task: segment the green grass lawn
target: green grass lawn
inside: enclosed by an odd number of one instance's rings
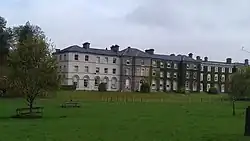
[[[232,106],[230,102],[226,101],[221,102],[221,96],[211,96],[203,94],[193,94],[189,96],[166,94],[144,94],[116,93],[58,92],[56,97],[49,99],[43,99],[37,100],[36,105],[40,106],[44,106],[44,117],[41,119],[30,120],[22,119],[12,119],[7,117],[14,115],[16,108],[24,107],[25,103],[23,99],[0,99],[0,141],[90,141],[249,141],[250,138],[244,137],[244,110],[250,103],[236,103],[236,116],[232,116]],[[71,98],[81,102],[81,108],[69,109],[64,109],[59,107],[62,102]],[[112,96],[112,102],[106,102],[107,98],[110,100]]]

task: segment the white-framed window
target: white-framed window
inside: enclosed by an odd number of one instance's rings
[[[84,86],[85,88],[88,87],[89,80],[87,79],[89,78],[84,78]]]
[[[100,82],[100,77],[95,77],[95,86],[99,86]]]
[[[221,92],[224,93],[225,91],[225,85],[223,83],[221,86]]]
[[[63,71],[66,72],[67,72],[66,66],[64,65]]]
[[[145,68],[141,68],[141,76],[145,76]]]
[[[89,56],[87,55],[85,55],[85,61],[89,61]]]
[[[197,91],[197,82],[193,82],[193,91]]]
[[[151,85],[153,90],[157,89],[156,88],[156,79],[155,81],[153,78],[152,83]]]
[[[74,66],[74,71],[77,72],[79,71],[79,66]]]
[[[152,73],[153,76],[156,76],[156,70],[153,70]]]
[[[185,84],[185,90],[190,90],[189,81],[186,81]]]
[[[113,64],[116,64],[117,60],[116,58],[113,58]]]
[[[174,69],[178,69],[178,66],[175,62],[174,65]]]
[[[203,92],[203,83],[200,83],[200,92]]]
[[[108,74],[108,68],[104,68],[104,73],[107,74]]]
[[[203,81],[203,73],[201,73],[200,76],[200,81]]]
[[[144,65],[144,60],[142,58],[141,63],[141,65]]]
[[[160,85],[160,90],[163,90],[163,80],[160,80],[160,84],[159,87]]]
[[[160,77],[163,78],[164,76],[164,72],[160,72]]]
[[[205,66],[201,65],[201,71],[204,71],[204,67]]]
[[[113,74],[116,74],[116,70],[115,67],[112,71]]]
[[[211,86],[210,84],[207,84],[207,90],[206,91],[208,92]]]
[[[178,88],[178,82],[177,81],[173,81],[173,89],[175,92]]]
[[[96,62],[99,63],[100,63],[100,57],[98,57],[100,56],[96,57]]]
[[[167,68],[171,68],[171,63],[169,62],[167,62]]]
[[[146,76],[150,75],[149,74],[149,68],[146,68]]]
[[[96,73],[100,73],[100,68],[98,67],[96,67]]]
[[[225,75],[223,75],[225,74],[221,75],[221,82],[225,82]]]
[[[214,81],[217,82],[218,80],[218,74],[215,74],[214,77]]]
[[[210,72],[211,72],[211,66],[207,66],[207,71]]]
[[[111,80],[111,89],[116,89],[117,87],[117,80],[114,76]]]
[[[62,59],[62,55],[60,55],[59,58],[60,62]]]
[[[141,74],[141,70],[140,72],[141,69],[140,68],[136,68],[136,72],[137,76],[140,76]]]
[[[194,72],[193,75],[193,79],[197,79],[197,72]]]
[[[162,62],[160,62],[160,67],[163,68],[164,68],[164,63]]]
[[[171,77],[170,74],[171,76],[170,72],[167,72],[167,78],[170,78]]]
[[[215,72],[218,72],[218,67],[215,67]]]
[[[126,68],[125,71],[125,75],[129,75],[130,73],[130,68]]]
[[[152,63],[153,66],[156,66],[157,64],[155,60],[153,60]]]
[[[189,69],[190,67],[190,65],[188,64],[186,64],[186,69]]]
[[[197,65],[195,63],[193,66],[194,70],[198,69],[197,68]]]
[[[229,67],[229,73],[232,73],[232,69],[233,68]]]
[[[173,76],[175,77],[173,78],[177,78],[177,72],[175,72]]]
[[[224,74],[225,70],[225,67],[222,67],[221,69],[221,73],[222,71]]]
[[[167,80],[166,83],[166,90],[169,91],[171,90],[171,84],[170,80]]]
[[[128,79],[126,79],[125,84],[126,87],[129,87],[130,85],[130,80]]]
[[[207,74],[207,81],[211,81],[211,74]]]
[[[186,72],[186,78],[189,79],[190,77],[190,73],[188,72]]]
[[[126,64],[129,65],[130,64],[130,60],[126,60]]]
[[[85,66],[84,71],[86,73],[90,72],[89,71],[89,67],[87,66]]]
[[[77,54],[74,55],[74,60],[79,60],[79,55]]]
[[[108,57],[105,57],[105,63],[108,64]]]

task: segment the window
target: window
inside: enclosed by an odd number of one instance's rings
[[[167,72],[167,78],[168,78],[172,77],[170,76],[170,72]]]
[[[125,84],[126,87],[129,87],[130,85],[130,80],[128,79],[126,79]]]
[[[215,67],[215,72],[218,72],[218,67]]]
[[[141,60],[141,65],[144,65],[144,60]]]
[[[200,81],[203,81],[203,73],[201,73],[200,76]]]
[[[160,62],[160,67],[163,68],[164,68],[164,63],[162,62]]]
[[[95,86],[99,86],[100,82],[100,78],[99,77],[95,77]]]
[[[140,76],[141,75],[140,71],[141,69],[140,68],[136,68],[136,72],[137,76]]]
[[[112,78],[111,81],[111,87],[112,89],[116,89],[117,88],[116,84],[117,86],[117,79],[116,78]]]
[[[156,61],[154,61],[156,60],[152,61],[152,65],[155,66],[156,66]]]
[[[197,73],[195,71],[193,74],[193,79],[197,79]]]
[[[174,65],[174,69],[178,69],[178,67],[176,63]]]
[[[167,68],[171,68],[171,63],[168,62],[167,64]]]
[[[186,68],[189,69],[190,67],[190,65],[188,64],[186,64]]]
[[[62,60],[62,55],[60,55],[59,58],[59,60]]]
[[[100,57],[96,57],[97,61],[95,62],[100,63]]]
[[[203,92],[203,83],[200,83],[200,92]]]
[[[77,72],[79,71],[79,66],[74,66],[74,71]]]
[[[62,71],[62,67],[60,65],[59,67],[59,71],[61,72]]]
[[[84,72],[87,73],[89,72],[89,67],[87,66],[85,66],[85,68]]]
[[[154,69],[152,72],[153,77],[154,76],[156,76],[156,71]]]
[[[211,74],[207,74],[207,81],[211,81]]]
[[[177,73],[175,71],[174,76],[174,78],[177,78]]]
[[[193,82],[193,91],[197,91],[197,82]]]
[[[178,87],[178,85],[177,81],[174,81],[173,84],[173,90],[176,91]]]
[[[185,83],[185,89],[188,90],[190,89],[189,82],[187,80]]]
[[[223,83],[221,86],[221,92],[224,93],[225,91],[225,85]]]
[[[65,64],[63,70],[65,72],[67,72]]]
[[[79,55],[75,54],[74,56],[74,60],[79,60]]]
[[[104,73],[107,74],[108,74],[108,68],[104,68]]]
[[[89,56],[87,55],[85,55],[85,61],[89,61]]]
[[[149,74],[149,68],[146,68],[146,76],[150,75]]]
[[[105,57],[105,63],[108,63],[108,57]]]
[[[113,69],[112,73],[115,74],[116,74],[116,69]]]
[[[229,73],[232,73],[232,68],[229,68]]]
[[[188,72],[186,72],[186,78],[189,79],[190,75],[190,73]]]
[[[205,66],[201,65],[201,71],[204,71],[204,67]]]
[[[96,67],[96,73],[100,73],[100,68],[98,67]]]
[[[215,74],[214,77],[214,81],[217,82],[218,80],[218,74]]]
[[[211,70],[211,66],[207,66],[207,71],[210,72]]]
[[[221,82],[225,82],[225,75],[221,75]]]
[[[67,60],[66,55],[65,53],[64,56],[64,60]]]
[[[130,74],[130,70],[131,69],[127,68],[125,70],[125,75],[129,75]]]
[[[145,76],[145,69],[143,67],[141,70],[141,76]]]
[[[160,72],[160,77],[163,78],[164,77],[164,73],[162,72]]]
[[[130,60],[126,60],[126,64],[129,65],[130,64]]]
[[[113,64],[116,64],[117,59],[115,58],[113,58]]]
[[[171,83],[168,79],[166,82],[166,90],[169,91],[171,90]]]
[[[207,84],[207,92],[208,92],[211,86],[209,85],[211,84]]]
[[[84,87],[88,87],[88,79],[86,78],[84,78]]]
[[[194,64],[193,67],[195,70],[197,69],[197,65]]]
[[[225,68],[223,66],[221,69],[221,72],[225,72]]]
[[[155,90],[156,88],[156,81],[154,80],[152,80],[152,89]]]

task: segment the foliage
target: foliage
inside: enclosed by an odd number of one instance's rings
[[[183,87],[179,89],[178,93],[185,94],[187,93],[185,87]]]
[[[147,83],[142,83],[140,88],[140,92],[145,93],[149,93],[150,91],[150,85]]]
[[[243,68],[242,68],[238,71],[232,75],[231,84],[232,84],[231,91],[229,94],[229,96],[235,99],[236,98],[240,98],[249,97],[250,95],[250,67],[245,67]]]
[[[218,94],[219,92],[217,88],[215,87],[211,87],[208,92],[210,94]]]
[[[103,92],[107,91],[107,87],[105,86],[108,84],[104,83],[100,83],[98,87],[98,91]]]
[[[60,88],[62,90],[76,90],[76,85],[61,85]]]
[[[27,35],[22,34],[18,35],[18,39],[22,38],[23,40],[15,40],[16,44],[16,48],[11,51],[9,55],[9,74],[8,78],[10,81],[10,86],[20,91],[21,94],[25,97],[29,107],[32,111],[33,104],[35,99],[38,95],[48,91],[54,90],[59,87],[59,81],[60,81],[57,77],[57,67],[56,60],[54,59],[50,50],[50,45],[45,38],[41,37],[39,33]],[[36,26],[27,25],[23,26],[15,27],[19,31],[28,30],[25,28],[29,27],[32,29],[36,27]],[[26,37],[28,38],[23,38],[22,36]]]

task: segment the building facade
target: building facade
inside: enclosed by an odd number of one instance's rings
[[[77,90],[90,90],[97,91],[100,83],[106,83],[107,91],[140,91],[140,87],[142,83],[147,82],[150,86],[152,92],[176,92],[182,89],[192,92],[208,92],[211,87],[216,87],[220,92],[225,93],[230,92],[231,83],[230,82],[231,74],[237,71],[237,69],[248,64],[248,59],[246,59],[244,63],[233,63],[231,58],[227,58],[225,62],[209,61],[207,56],[202,60],[198,55],[195,60],[192,53],[185,55],[179,55],[171,54],[169,55],[155,54],[153,49],[148,49],[144,51],[134,48],[128,47],[120,51],[118,45],[113,45],[109,48],[103,49],[92,48],[88,42],[85,42],[82,46],[74,45],[61,50],[57,49],[53,54],[56,58],[58,62],[58,74],[62,81],[62,85],[76,85]]]

